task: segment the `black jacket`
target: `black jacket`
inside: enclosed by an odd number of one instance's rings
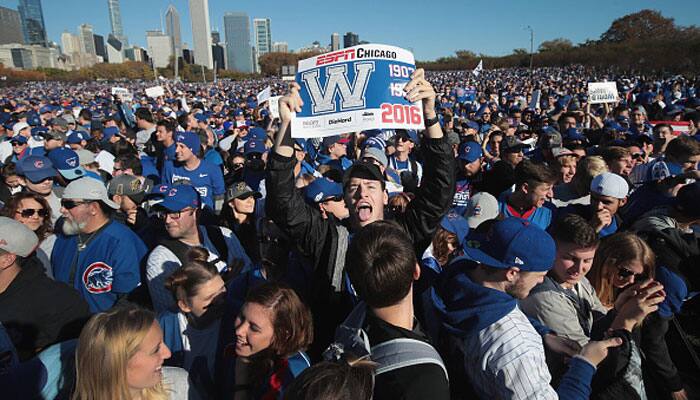
[[[317,337],[322,347],[329,343],[333,335],[334,327],[343,321],[351,307],[337,287],[337,278],[343,271],[346,252],[349,238],[344,227],[336,219],[323,219],[318,211],[306,204],[300,192],[295,191],[293,169],[296,159],[272,153],[268,161],[266,183],[267,192],[266,205],[266,215],[274,221],[284,233],[294,240],[300,253],[310,261],[314,271],[314,290],[315,298],[311,300],[315,316],[327,329],[318,326]],[[416,193],[416,197],[409,205],[405,213],[397,216],[396,220],[405,230],[413,240],[415,252],[420,257],[429,244],[441,218],[451,205],[455,186],[454,159],[451,147],[444,137],[440,139],[425,139],[421,147],[424,160],[423,172],[423,183]]]
[[[81,297],[77,291],[63,283],[54,281],[46,276],[42,264],[35,256],[31,256],[22,263],[21,270],[5,291],[0,294],[0,320],[6,328],[18,352],[20,359],[25,360],[32,357],[38,349],[44,348],[54,343],[78,337],[82,327],[90,315],[88,305]]]

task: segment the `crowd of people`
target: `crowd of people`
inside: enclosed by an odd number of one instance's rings
[[[700,330],[691,321],[700,313],[700,242],[700,78],[677,76],[647,76],[574,67],[556,68],[436,72],[415,71],[404,88],[406,100],[422,104],[425,130],[366,130],[313,139],[294,138],[290,121],[303,105],[297,84],[271,79],[201,83],[161,82],[165,95],[150,98],[142,91],[153,82],[30,83],[0,89],[0,385],[3,398],[83,399],[602,399],[689,399],[698,396]],[[601,105],[588,102],[587,82],[616,81],[621,100]],[[267,101],[258,105],[256,94],[267,87],[281,98],[274,116]],[[130,90],[133,96],[111,95],[113,85]]]

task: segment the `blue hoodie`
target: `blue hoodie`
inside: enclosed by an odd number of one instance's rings
[[[435,287],[432,294],[433,305],[445,328],[450,334],[464,340],[474,339],[483,330],[504,318],[516,309],[517,303],[515,298],[508,294],[497,290],[485,287],[472,281],[464,271],[473,265],[452,265],[448,273]],[[571,358],[569,371],[563,376],[557,391],[558,398],[570,400],[588,399],[591,392],[590,383],[596,369],[588,362],[580,358]],[[503,346],[494,345],[490,348],[496,351],[503,350]],[[469,371],[474,366],[465,365],[465,369]],[[490,353],[487,357],[496,357],[496,353]],[[474,349],[465,347],[466,352]],[[482,369],[486,362],[482,359]],[[485,391],[477,388],[480,393]],[[472,383],[477,386],[473,378]],[[494,381],[500,378],[494,377]]]

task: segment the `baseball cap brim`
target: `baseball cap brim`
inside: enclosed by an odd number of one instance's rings
[[[500,261],[489,255],[485,252],[477,248],[471,247],[464,245],[464,255],[469,259],[488,266],[496,268],[509,268],[510,266]]]
[[[232,195],[227,195],[227,202],[232,200],[252,194],[252,195],[255,199],[259,199],[262,198],[262,194],[258,191],[250,190],[251,191],[246,191]]]
[[[160,202],[153,206],[155,207],[168,209],[167,210],[175,212],[180,211],[191,206],[189,202],[185,202],[172,198],[174,197],[165,196],[165,198]]]
[[[24,176],[28,179],[33,183],[37,183],[42,181],[50,177],[55,177],[57,174],[56,170],[52,169],[45,170],[27,172],[23,172]]]
[[[347,186],[351,178],[355,177],[365,179],[381,181],[384,185],[384,178],[378,166],[372,163],[364,162],[356,162],[346,171],[343,177],[343,187]]]
[[[62,170],[58,170],[58,171],[65,179],[70,180],[74,180],[85,176],[86,172],[84,168],[82,167],[77,167],[77,168]]]

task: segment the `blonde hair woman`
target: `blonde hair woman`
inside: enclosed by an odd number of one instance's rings
[[[117,399],[124,400],[169,400],[191,399],[186,371],[178,368],[163,367],[163,362],[171,356],[170,350],[163,342],[163,333],[152,312],[132,306],[115,308],[93,316],[84,328],[80,336],[76,353],[76,388],[73,395],[73,400]]]

